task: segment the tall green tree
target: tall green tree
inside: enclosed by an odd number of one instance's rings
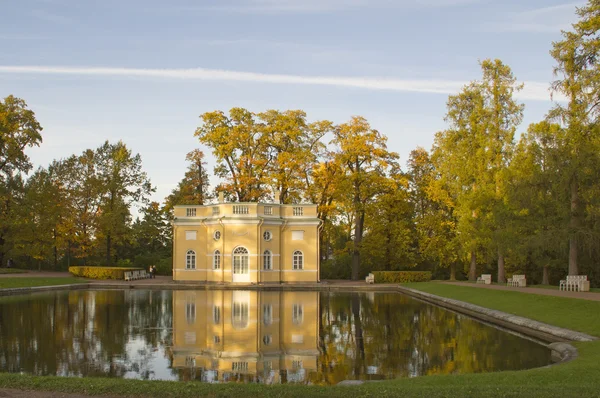
[[[0,265],[3,265],[5,261],[4,257],[7,250],[5,246],[7,236],[14,221],[11,217],[14,205],[13,199],[18,193],[14,190],[23,185],[19,183],[20,177],[15,176],[20,173],[26,173],[33,167],[25,151],[28,147],[37,146],[42,142],[41,132],[42,128],[36,119],[34,112],[28,108],[25,101],[11,95],[0,101]]]
[[[336,146],[335,159],[343,171],[339,188],[347,194],[347,207],[351,210],[353,221],[353,240],[351,249],[352,257],[352,280],[357,280],[359,276],[360,264],[360,255],[365,226],[366,206],[374,201],[383,187],[389,183],[388,176],[390,171],[400,168],[397,163],[398,154],[388,151],[386,144],[387,138],[369,125],[366,119],[355,115],[349,122],[338,125],[334,130],[332,143]]]
[[[562,171],[568,167],[568,154],[564,153],[566,148],[564,143],[566,130],[559,125],[543,121],[539,123],[530,125],[527,133],[522,135],[510,167],[511,182],[508,196],[511,207],[515,209],[518,234],[521,238],[515,246],[520,252],[520,258],[529,258],[535,264],[542,267],[542,284],[549,284],[550,269],[563,268],[567,259],[569,231],[568,226],[570,215],[568,203],[570,193],[562,188],[569,185]]]
[[[173,206],[178,205],[205,205],[213,196],[210,191],[210,183],[208,174],[206,170],[206,163],[204,160],[204,153],[198,149],[190,151],[185,157],[189,164],[183,179],[178,184],[178,185],[164,201],[168,211],[172,211]]]
[[[438,179],[434,165],[428,152],[421,147],[411,151],[407,164],[410,189],[410,199],[414,211],[413,218],[416,232],[418,261],[423,262],[427,261],[439,267],[450,269],[450,280],[456,280],[456,266],[459,261],[459,245],[456,230],[457,222],[453,214],[453,206],[447,202],[447,191],[441,187],[437,187]]]
[[[112,144],[107,141],[96,150],[98,178],[103,188],[102,195],[101,212],[99,233],[105,238],[106,246],[106,264],[110,265],[113,260],[111,256],[111,248],[114,242],[119,243],[124,241],[127,233],[130,220],[130,206],[134,203],[144,203],[154,190],[146,174],[142,169],[142,161],[139,154],[133,155],[122,141]]]
[[[576,9],[580,20],[573,25],[572,31],[562,31],[562,40],[553,43],[551,54],[557,63],[554,69],[557,79],[552,86],[554,93],[566,97],[567,105],[558,104],[549,114],[550,118],[563,124],[566,130],[565,144],[568,161],[563,172],[567,177],[568,185],[563,189],[568,189],[570,206],[569,233],[569,262],[568,271],[569,275],[577,275],[579,271],[578,255],[581,248],[590,244],[583,241],[586,236],[595,235],[594,241],[598,235],[596,231],[586,228],[585,221],[588,209],[597,205],[589,201],[594,199],[594,195],[589,195],[598,177],[600,143],[598,125],[600,114],[600,68],[598,60],[600,53],[600,42],[598,35],[600,28],[600,0],[589,0],[586,5]]]
[[[506,186],[506,171],[511,158],[514,144],[514,134],[522,119],[523,105],[516,102],[513,97],[514,93],[521,89],[510,69],[499,60],[485,60],[481,62],[482,76],[481,81],[475,81],[465,87],[461,93],[449,97],[447,119],[451,126],[450,129],[437,135],[434,150],[434,163],[442,178],[440,186],[449,189],[455,205],[455,210],[459,224],[458,227],[463,245],[470,253],[469,279],[474,281],[476,270],[476,249],[493,250],[497,251],[498,267],[498,282],[505,282],[504,260],[506,248],[511,236],[511,211],[505,206]]]

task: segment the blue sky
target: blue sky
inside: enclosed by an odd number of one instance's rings
[[[585,3],[554,0],[501,1],[485,0],[187,0],[158,1],[154,0],[0,0],[0,96],[14,95],[26,100],[43,126],[43,145],[28,152],[36,167],[100,145],[104,140],[122,140],[136,153],[141,153],[144,167],[157,189],[154,199],[161,201],[183,176],[186,168],[185,153],[200,146],[193,135],[201,113],[240,106],[258,112],[268,109],[304,109],[310,120],[328,119],[340,124],[354,115],[361,115],[388,137],[388,148],[400,153],[402,164],[417,145],[430,150],[435,132],[444,129],[445,104],[449,94],[458,92],[463,84],[480,77],[479,59],[498,58],[511,67],[516,77],[527,85],[519,97],[526,105],[524,122],[519,131],[524,131],[529,123],[540,120],[552,106],[547,88],[552,78],[553,59],[549,55],[552,41],[560,39],[560,31],[576,21],[575,8]]]

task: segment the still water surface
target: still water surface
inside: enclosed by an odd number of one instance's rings
[[[0,298],[0,371],[19,372],[38,375],[99,376],[144,379],[288,383],[334,384],[347,379],[365,379],[374,380],[435,374],[464,373],[522,369],[547,365],[550,361],[550,351],[543,346],[468,318],[396,293],[354,293],[255,291],[203,291],[101,290],[97,291],[67,291]]]

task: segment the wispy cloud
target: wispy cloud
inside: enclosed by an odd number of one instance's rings
[[[503,15],[500,20],[487,25],[486,28],[494,31],[519,32],[551,32],[556,33],[562,30],[568,30],[576,19],[575,12],[577,7],[583,6],[586,3],[581,1],[521,11]]]
[[[434,79],[405,79],[374,77],[307,76],[280,74],[271,74],[199,68],[189,69],[153,69],[102,67],[28,66],[0,66],[0,74],[41,74],[79,76],[119,77],[128,78],[153,78],[210,81],[224,81],[300,85],[331,86],[373,90],[385,90],[390,91],[447,94],[458,93],[467,82],[461,81]],[[525,82],[524,90],[518,93],[518,98],[525,100],[531,100],[550,101],[550,95],[548,89],[549,85],[541,82]]]
[[[218,4],[212,5],[189,6],[179,7],[175,6],[169,8],[182,10],[215,11],[246,13],[274,14],[287,13],[318,13],[334,11],[358,9],[367,7],[372,8],[416,8],[449,7],[481,2],[482,0],[221,0]]]

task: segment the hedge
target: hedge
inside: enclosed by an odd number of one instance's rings
[[[124,273],[128,271],[143,270],[143,268],[135,268],[113,267],[85,266],[73,266],[69,268],[69,272],[75,276],[88,278],[93,279],[124,279]]]
[[[420,282],[426,282],[431,280],[432,276],[431,271],[373,271],[375,279],[375,283],[397,283]]]

